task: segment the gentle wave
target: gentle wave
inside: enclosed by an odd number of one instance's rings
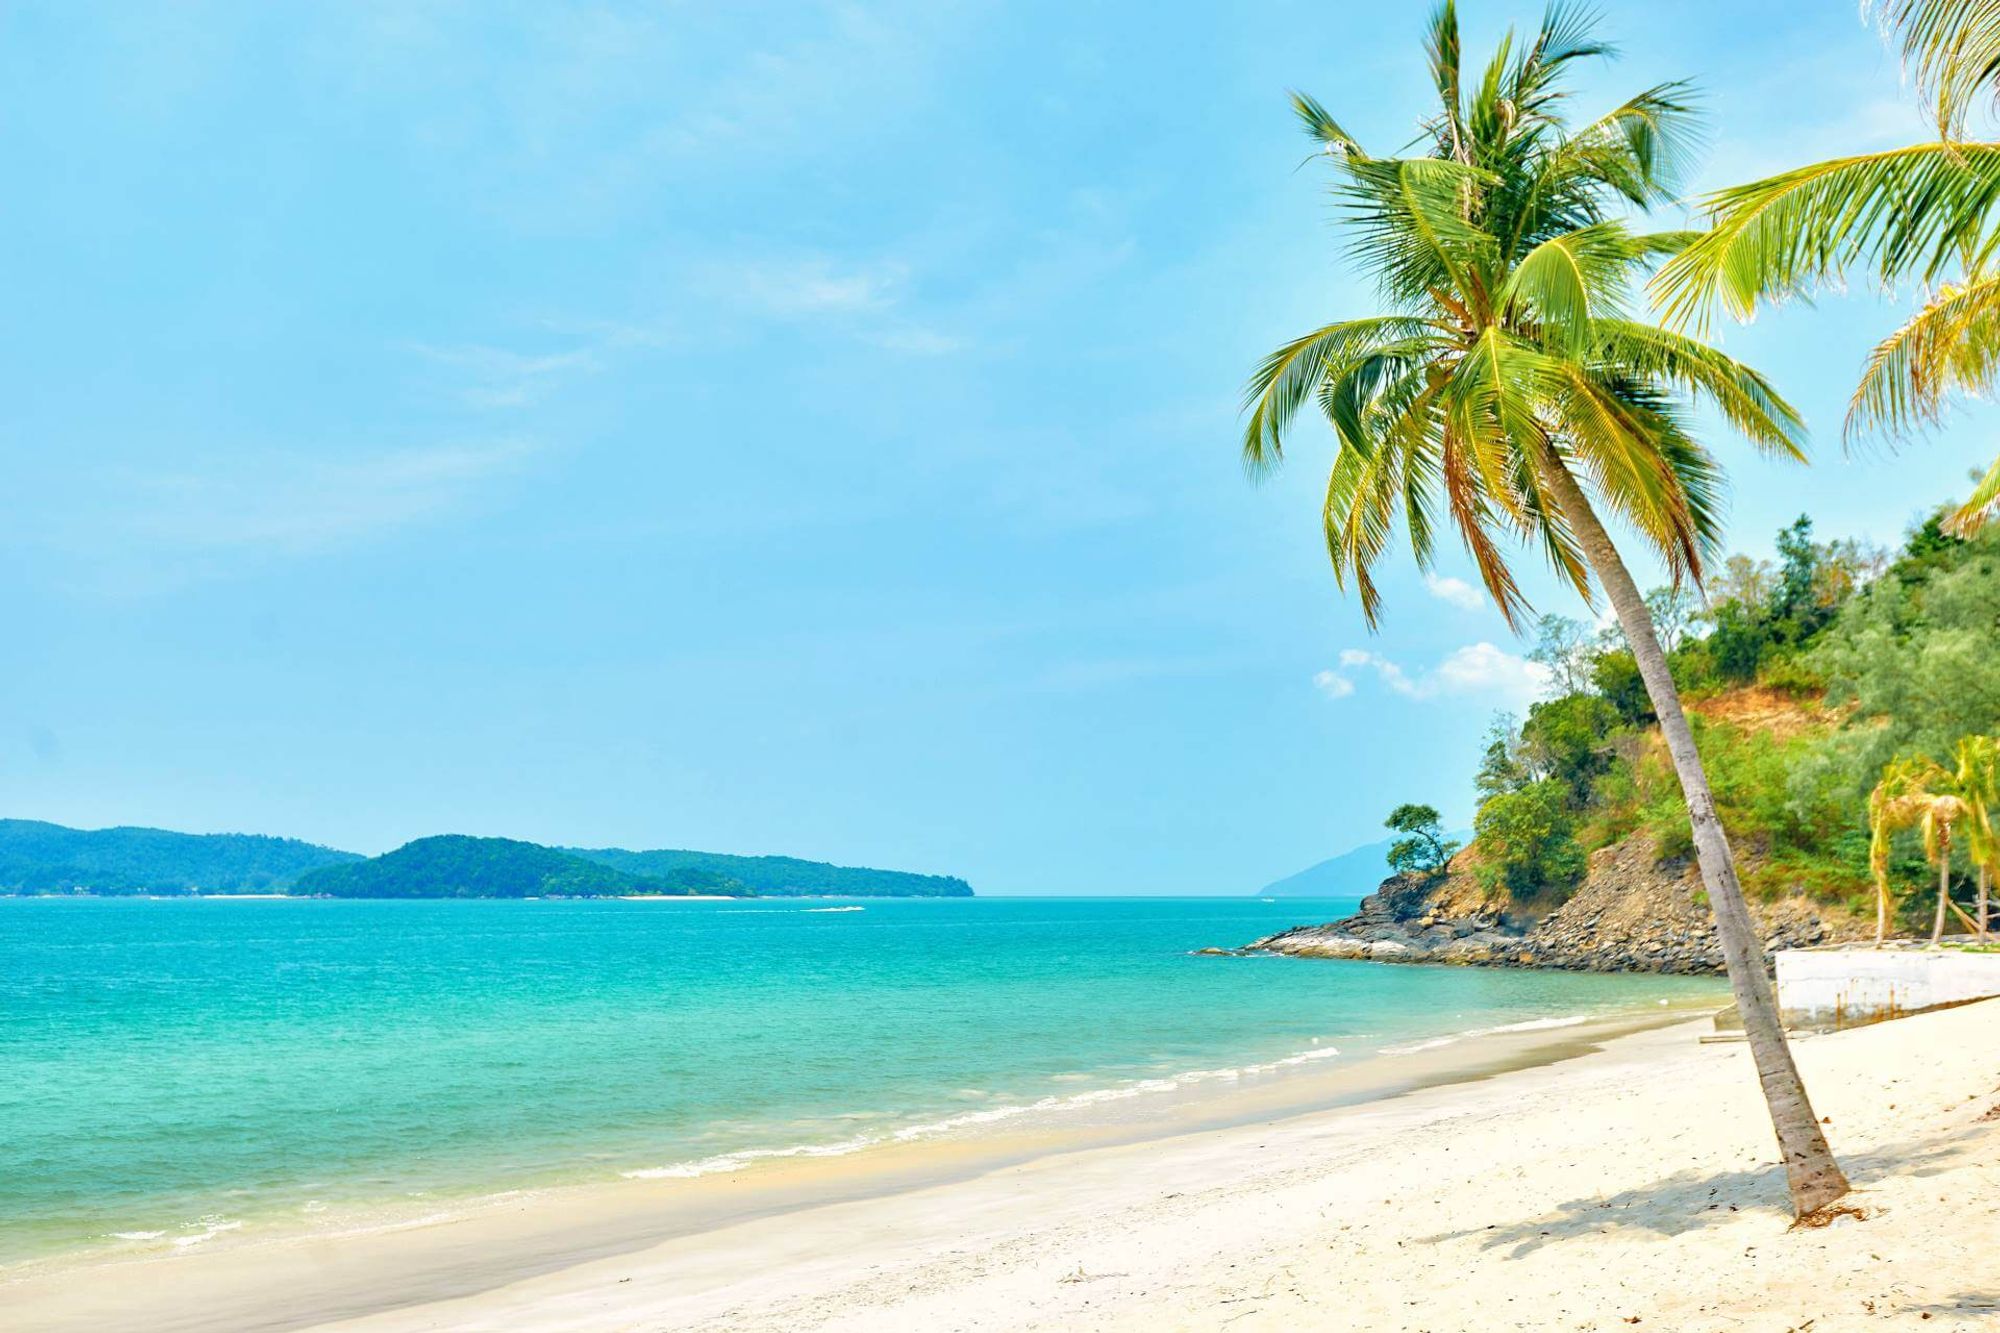
[[[246,1224],[242,1221],[218,1217],[199,1218],[197,1224],[205,1228],[196,1234],[175,1237],[171,1243],[177,1248],[184,1248],[203,1243],[219,1235],[241,1229]]]
[[[1588,1015],[1572,1015],[1563,1017],[1529,1020],[1516,1023],[1472,1030],[1465,1035],[1478,1036],[1557,1029],[1579,1025],[1588,1021]]]
[[[1157,1093],[1166,1093],[1204,1082],[1236,1080],[1337,1057],[1338,1047],[1320,1046],[1271,1061],[1237,1067],[1197,1070],[1066,1095],[1049,1095],[1036,1100],[963,1113],[898,1129],[889,1135],[863,1135],[831,1143],[745,1150],[661,1166],[623,1171],[621,1176],[631,1179],[687,1179],[742,1170],[756,1162],[769,1159],[839,1157],[886,1144],[912,1142],[1029,1115],[1057,1113]]]
[[[1535,1019],[1509,1024],[1471,1029],[1461,1032],[1408,1043],[1382,1047],[1379,1053],[1386,1055],[1409,1055],[1437,1049],[1454,1044],[1463,1039],[1511,1033],[1551,1030],[1576,1026],[1588,1021],[1588,1015],[1571,1015],[1560,1017]]]
[[[801,909],[806,913],[834,913],[861,912],[867,910],[861,906],[841,906]]]
[[[1460,1038],[1453,1036],[1447,1036],[1409,1043],[1386,1046],[1380,1049],[1380,1053],[1386,1055],[1408,1055],[1441,1048],[1454,1044]]]

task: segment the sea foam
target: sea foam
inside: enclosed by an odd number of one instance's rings
[[[1050,1095],[1034,1100],[965,1112],[903,1127],[885,1135],[863,1135],[828,1143],[749,1149],[665,1165],[624,1171],[620,1174],[627,1179],[689,1179],[738,1171],[767,1159],[840,1157],[890,1143],[909,1143],[1028,1116],[1052,1115],[1154,1094],[1164,1094],[1206,1082],[1233,1081],[1338,1057],[1341,1051],[1335,1046],[1317,1046],[1274,1060],[1242,1066],[1195,1070],[1065,1095]]]

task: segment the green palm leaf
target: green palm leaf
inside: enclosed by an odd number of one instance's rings
[[[1831,160],[1711,194],[1702,202],[1712,229],[1671,259],[1653,281],[1653,294],[1671,325],[1703,327],[1718,302],[1732,316],[1746,320],[1760,301],[1810,294],[1854,267],[1869,268],[1885,284],[1913,276],[1929,283],[1955,267],[1977,269],[1995,243],[1994,206],[2000,199],[2000,143],[1942,142]]]
[[[1981,392],[1991,387],[2000,368],[2000,272],[1944,289],[1873,351],[1850,403],[1846,426],[1850,440],[1871,430],[1903,438],[1939,422],[1954,392]]]
[[[2000,74],[2000,7],[1991,0],[1872,0],[1868,6],[1889,28],[1899,31],[1903,63],[1932,104],[1934,118],[1944,138],[1956,138],[1962,133],[1967,115],[1978,102],[1993,103]]]

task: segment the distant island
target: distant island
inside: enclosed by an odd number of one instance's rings
[[[970,897],[974,891],[962,878],[880,869],[847,867],[781,856],[749,856],[681,850],[631,851],[617,848],[597,849],[562,848],[568,854],[637,876],[669,880],[680,874],[702,873],[740,882],[751,894],[874,897]]]
[[[356,862],[321,867],[302,875],[291,891],[296,895],[348,898],[479,898],[671,896],[710,895],[749,896],[752,891],[738,880],[697,868],[682,868],[670,876],[650,877],[632,874],[549,847],[503,838],[444,835],[415,840],[383,856]]]
[[[106,896],[264,893],[349,898],[458,898],[716,896],[970,897],[974,892],[963,878],[830,864],[780,856],[749,856],[670,849],[650,851],[559,848],[509,839],[447,835],[421,838],[375,858],[292,839],[244,834],[189,834],[134,826],[84,831],[39,821],[0,819],[0,895],[84,894]]]
[[[322,867],[361,861],[360,855],[289,838],[234,833],[197,835],[143,827],[81,830],[38,821],[0,818],[0,893],[179,894],[206,891],[245,893],[284,893],[305,873]]]

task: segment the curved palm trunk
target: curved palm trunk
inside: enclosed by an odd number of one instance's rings
[[[1939,884],[1933,932],[1930,942],[1930,948],[1939,948],[1946,923],[1947,904],[1949,900],[1950,858],[1951,845],[1949,825],[1946,825],[1939,841]]]
[[[1983,862],[1978,869],[1977,937],[1982,944],[1986,941],[1988,934],[1989,912],[1989,869]]]
[[[1731,985],[1783,1157],[1795,1214],[1802,1217],[1841,1198],[1850,1188],[1823,1135],[1784,1036],[1759,939],[1745,903],[1724,830],[1681,702],[1640,592],[1579,484],[1552,450],[1535,458],[1539,470],[1608,596],[1636,660],[1684,792],[1701,875],[1711,903]]]

